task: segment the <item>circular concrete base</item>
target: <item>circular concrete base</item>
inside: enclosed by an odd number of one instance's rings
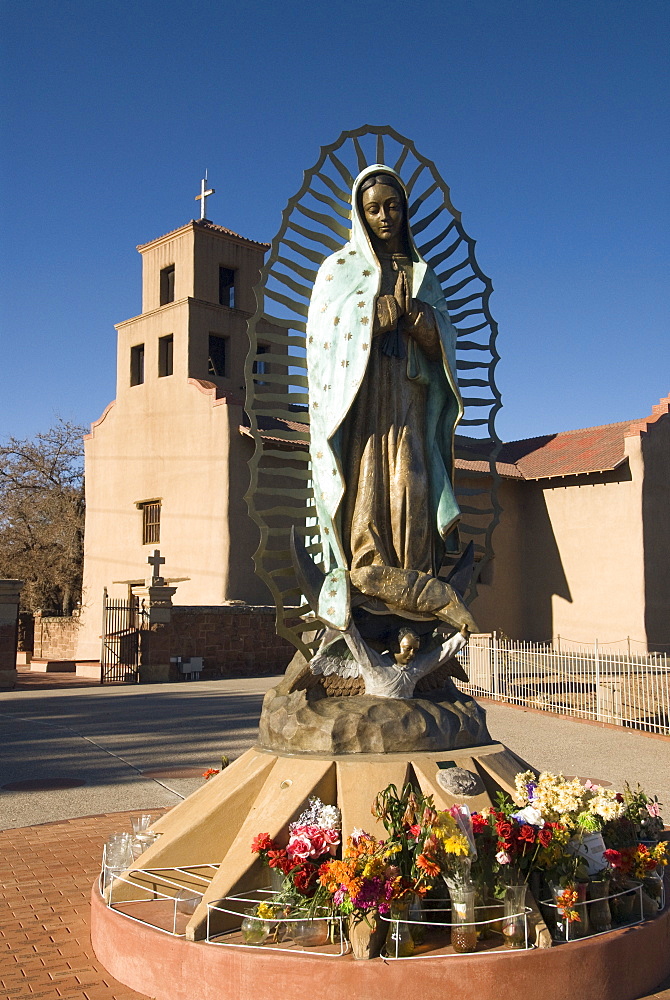
[[[180,939],[128,918],[107,907],[95,883],[91,898],[91,938],[96,957],[116,979],[133,989],[157,1000],[247,1000],[253,997],[308,997],[312,1000],[407,1000],[433,1000],[437,997],[477,996],[477,1000],[499,1000],[506,996],[522,996],[524,1000],[583,1000],[633,1000],[653,990],[670,972],[670,910],[666,909],[657,919],[586,940],[542,950],[385,962],[381,959],[357,962],[349,955],[339,958],[224,947]]]

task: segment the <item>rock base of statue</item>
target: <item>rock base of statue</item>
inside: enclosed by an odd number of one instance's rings
[[[347,754],[452,750],[480,746],[492,741],[487,729],[485,710],[471,697],[460,692],[449,678],[439,690],[410,699],[384,698],[361,694],[342,696],[325,696],[320,684],[308,676],[309,668],[305,658],[298,654],[279,683],[266,693],[259,725],[259,741],[261,746],[275,751],[342,755]]]

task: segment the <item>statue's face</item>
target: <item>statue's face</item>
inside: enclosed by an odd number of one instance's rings
[[[400,651],[395,658],[397,663],[401,665],[408,665],[414,659],[416,652],[419,648],[419,638],[411,634],[405,634],[399,642]]]
[[[395,252],[394,245],[398,243],[403,221],[403,203],[400,194],[394,187],[384,184],[377,184],[365,190],[362,196],[362,206],[366,221],[373,235],[391,252]]]

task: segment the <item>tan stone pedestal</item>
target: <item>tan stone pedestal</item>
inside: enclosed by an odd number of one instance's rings
[[[398,754],[323,756],[304,754],[288,756],[254,747],[159,820],[151,828],[161,836],[132,867],[139,869],[175,869],[215,863],[219,866],[201,902],[185,928],[189,940],[201,940],[206,934],[207,903],[231,894],[263,886],[268,877],[256,855],[251,852],[252,839],[265,831],[273,838],[285,835],[289,824],[296,819],[312,794],[342,809],[343,840],[357,827],[382,837],[386,834],[370,810],[376,794],[393,782],[399,789],[409,780],[425,794],[433,795],[438,808],[446,808],[457,802],[466,802],[473,812],[491,804],[498,790],[513,792],[515,775],[528,766],[500,743],[493,743],[475,748]],[[438,780],[439,773],[454,767],[467,769],[476,779],[476,794],[456,797],[445,791]],[[145,876],[138,875],[127,885],[114,890],[114,901],[137,897]],[[146,876],[146,895],[151,896],[151,877]]]

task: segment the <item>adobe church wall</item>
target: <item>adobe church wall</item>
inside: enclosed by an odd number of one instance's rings
[[[641,443],[644,466],[644,482],[642,494],[642,512],[645,565],[645,624],[649,649],[656,651],[670,653],[670,412],[666,414],[653,423],[649,423],[647,432],[642,434]],[[660,401],[668,405],[669,399]]]
[[[271,607],[258,607],[239,605],[217,607],[173,607],[170,622],[150,630],[151,663],[169,662],[171,657],[185,657],[200,656],[204,657],[204,676],[242,676],[270,675],[283,672],[295,653],[295,648],[275,633],[275,609]],[[177,679],[177,667],[175,669],[173,679]]]
[[[620,643],[619,648],[626,649],[626,636],[643,643],[646,637],[644,618],[644,554],[642,540],[642,503],[643,469],[639,439],[626,439],[627,461],[612,471],[538,483],[535,489],[540,490],[556,547],[556,555],[565,578],[566,591],[555,590],[552,597],[553,634],[578,643],[592,643],[596,638],[602,643]],[[542,563],[536,552],[529,583],[538,587],[542,578]],[[530,523],[528,535],[528,547],[534,538],[535,524]],[[642,651],[644,647],[635,645],[635,650]],[[608,645],[612,652],[618,646]]]
[[[500,520],[494,531],[492,544],[494,555],[478,583],[478,594],[470,609],[478,625],[483,632],[501,631],[510,637],[523,638],[524,609],[527,598],[522,581],[523,560],[520,541],[523,536],[523,492],[525,485],[514,480],[500,479],[497,486],[498,496],[502,509]],[[472,489],[482,488],[481,478],[462,478],[458,483]]]
[[[626,444],[628,461],[614,471],[534,481],[506,479],[499,481],[499,497],[502,507],[501,519],[493,535],[494,556],[471,610],[482,631],[500,630],[513,639],[549,643],[560,634],[562,643],[592,644],[596,640],[626,649],[626,636],[643,644],[648,635],[645,623],[645,565],[642,542],[643,520],[643,472],[639,438],[629,438]],[[653,525],[655,546],[664,534],[670,534],[666,516],[661,529],[655,506],[667,504],[668,485],[644,486],[649,496],[647,524]],[[663,580],[662,569],[658,569],[653,578]],[[664,468],[655,457],[654,469]],[[642,644],[633,648],[643,652]]]

